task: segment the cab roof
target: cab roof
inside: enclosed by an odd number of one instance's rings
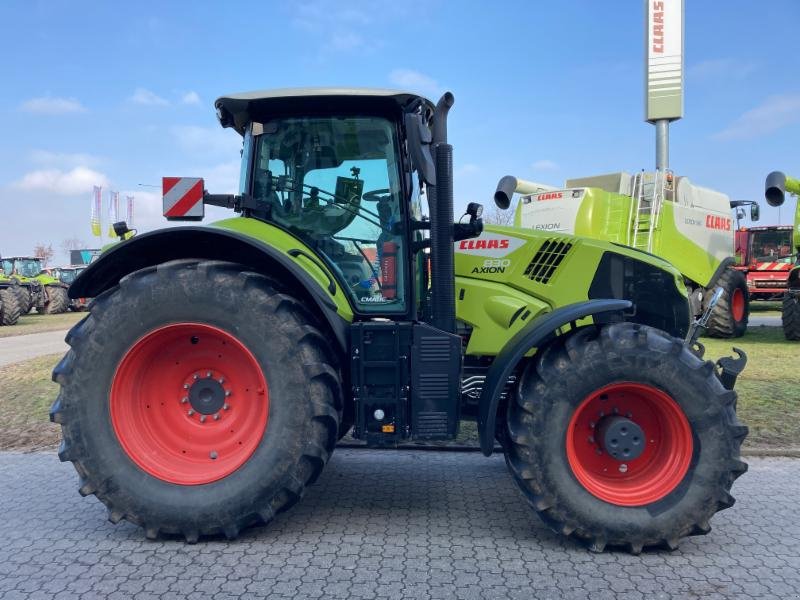
[[[434,107],[433,103],[423,96],[410,92],[388,89],[335,87],[311,87],[309,88],[286,88],[238,93],[222,96],[215,101],[218,117],[223,127],[232,127],[242,135],[248,123],[254,120],[276,114],[306,110],[318,110],[322,108],[337,109],[359,109],[367,106],[378,109],[402,108],[419,99],[431,112]]]

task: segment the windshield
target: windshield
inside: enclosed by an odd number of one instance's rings
[[[14,269],[16,273],[24,277],[36,277],[41,271],[40,259],[27,259],[16,259],[14,262]]]
[[[3,275],[9,276],[13,274],[13,261],[9,259],[3,259],[2,262]]]
[[[76,270],[70,269],[63,269],[58,273],[58,277],[64,284],[71,284],[75,279],[77,274]]]
[[[792,253],[791,240],[792,231],[788,230],[768,231],[752,231],[751,254],[755,262],[765,262],[790,261]]]
[[[280,119],[263,124],[264,133],[256,138],[256,155],[252,181],[254,199],[263,203],[263,211],[259,216],[292,232],[323,256],[351,295],[358,309],[367,312],[400,312],[405,310],[401,189],[394,129],[391,121],[376,117],[304,117]]]

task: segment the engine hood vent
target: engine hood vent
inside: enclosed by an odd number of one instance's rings
[[[552,279],[555,274],[557,269],[564,259],[572,247],[572,243],[564,239],[558,238],[552,238],[545,241],[535,255],[530,263],[526,268],[524,274],[530,279],[539,283],[546,284]]]

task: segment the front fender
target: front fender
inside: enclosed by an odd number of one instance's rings
[[[236,263],[285,283],[306,299],[313,303],[328,324],[343,350],[347,348],[347,330],[348,320],[337,312],[341,304],[349,306],[342,290],[330,275],[325,289],[304,269],[291,258],[293,250],[300,255],[308,254],[299,240],[296,248],[284,253],[248,235],[218,227],[189,226],[162,229],[139,235],[113,246],[87,267],[70,286],[68,293],[71,299],[94,297],[118,284],[125,275],[141,269],[174,260],[185,259],[218,260]]]
[[[519,362],[531,349],[536,348],[552,334],[562,327],[586,317],[612,312],[622,311],[632,307],[632,302],[626,300],[604,299],[595,299],[561,307],[531,322],[510,339],[497,356],[488,371],[480,397],[478,411],[478,428],[481,451],[488,457],[493,450],[498,408],[501,396],[509,377]]]

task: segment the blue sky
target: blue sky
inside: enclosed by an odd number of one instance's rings
[[[654,132],[643,120],[643,4],[639,1],[482,2],[313,0],[293,2],[107,2],[7,0],[0,5],[2,73],[0,99],[0,254],[30,253],[37,242],[59,243],[74,236],[96,246],[89,229],[91,184],[136,194],[139,228],[161,227],[159,190],[137,184],[159,184],[162,175],[205,176],[210,192],[230,192],[237,186],[239,136],[218,127],[212,106],[216,96],[236,91],[290,86],[343,85],[408,88],[433,97],[448,89],[456,95],[449,135],[455,147],[457,203],[479,201],[489,206],[496,181],[506,173],[557,185],[569,177],[654,167]],[[698,183],[739,198],[762,199],[764,176],[774,168],[800,175],[800,61],[795,32],[800,16],[800,2],[792,0],[706,2],[686,0],[686,116],[671,128],[671,168]],[[778,221],[777,210],[762,210],[762,223]],[[784,206],[781,219],[788,223],[792,210]]]

